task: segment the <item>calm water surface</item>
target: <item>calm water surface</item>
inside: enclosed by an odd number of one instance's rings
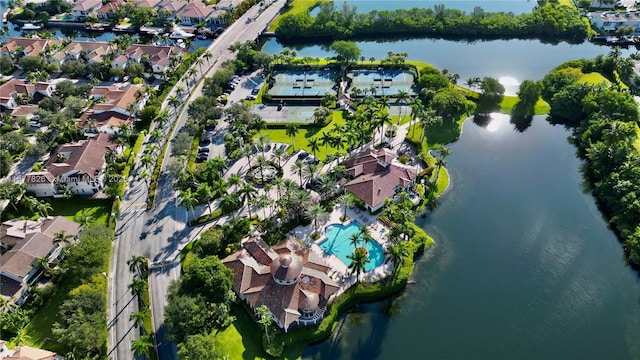
[[[450,191],[442,198],[441,205],[433,214],[419,222],[439,243],[429,256],[419,262],[415,272],[416,285],[411,285],[397,298],[360,307],[342,319],[339,328],[329,340],[307,349],[304,358],[325,359],[462,359],[466,358],[519,359],[639,359],[640,317],[638,274],[625,265],[620,244],[602,219],[591,196],[581,193],[581,175],[573,146],[567,143],[568,132],[537,117],[530,128],[523,133],[516,133],[505,115],[497,115],[488,127],[481,128],[468,119],[460,140],[450,146],[453,153],[447,160],[453,181]]]

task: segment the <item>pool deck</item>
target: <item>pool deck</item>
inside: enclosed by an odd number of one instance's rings
[[[356,208],[348,208],[346,212],[349,219],[343,223],[340,219],[344,212],[341,204],[336,204],[327,221],[317,231],[323,235],[317,241],[313,241],[311,235],[314,231],[313,223],[306,226],[298,226],[289,233],[290,236],[294,236],[302,241],[313,252],[322,257],[331,268],[329,275],[341,286],[336,295],[340,294],[356,283],[356,275],[352,274],[348,266],[344,263],[335,255],[329,255],[322,250],[318,244],[326,239],[325,231],[328,226],[336,224],[346,224],[352,221],[358,222],[362,226],[368,226],[373,239],[380,244],[385,251],[390,243],[390,241],[386,235],[389,231],[389,228],[383,224],[373,215],[366,211],[363,211]],[[360,281],[375,281],[390,275],[393,269],[393,264],[389,263],[383,264],[370,271],[360,274]]]

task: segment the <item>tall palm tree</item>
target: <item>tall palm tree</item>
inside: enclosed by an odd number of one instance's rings
[[[180,99],[176,95],[172,95],[167,100],[169,105],[173,108],[174,114],[176,114],[178,109],[182,103]]]
[[[259,320],[259,324],[263,326],[265,331],[265,334],[267,338],[268,344],[270,344],[270,340],[268,330],[272,323],[273,323],[273,319],[271,313],[271,312],[266,305],[261,305],[260,307],[256,308],[256,315],[258,316]]]
[[[387,258],[385,261],[385,265],[389,262],[393,262],[393,273],[397,275],[397,270],[403,265],[405,260],[409,255],[409,251],[407,247],[405,242],[398,242],[397,244],[393,244],[389,245],[386,251]]]
[[[147,190],[149,190],[150,184],[151,174],[146,168],[143,168],[143,169],[138,175],[136,180],[143,181],[147,187]]]
[[[180,192],[180,199],[179,203],[180,205],[185,207],[189,210],[190,210],[192,214],[192,218],[195,219],[195,215],[194,210],[197,205],[198,205],[199,201],[196,194],[192,192],[190,188],[186,188],[188,189],[182,190]]]
[[[150,352],[153,347],[153,342],[150,335],[146,335],[137,340],[131,340],[131,350],[134,356],[139,357],[141,356],[145,359],[149,359]]]
[[[209,184],[205,183],[201,183],[198,187],[196,191],[196,195],[200,203],[206,203],[208,207],[210,213],[213,211],[211,207],[211,201],[213,200],[214,196],[214,192]]]
[[[15,346],[20,346],[24,345],[29,342],[31,338],[29,337],[31,336],[27,335],[26,328],[21,328],[23,329],[20,329],[12,340]]]
[[[302,174],[304,178],[307,182],[311,181],[315,176],[317,171],[318,171],[318,165],[314,164],[315,163],[310,163],[305,165],[302,170]]]
[[[142,332],[144,332],[144,327],[143,327],[147,312],[146,310],[139,310],[141,311],[134,312],[130,314],[130,318],[129,320],[134,322],[134,327],[142,329]]]
[[[343,217],[345,217],[346,219],[347,213],[346,215],[347,208],[349,208],[354,206],[356,202],[356,198],[354,194],[346,190],[344,194],[340,196],[339,200],[343,205]]]
[[[134,296],[139,296],[145,291],[147,284],[146,280],[141,279],[133,278],[131,283],[130,283],[129,287],[131,291]],[[138,299],[142,299],[141,297]]]
[[[319,139],[319,140],[324,147],[325,145],[325,157],[328,156],[328,146],[332,143],[333,139],[333,136],[329,133],[325,131],[323,131]]]
[[[43,201],[39,201],[37,206],[37,210],[39,214],[43,217],[48,217],[49,215],[49,211],[53,211],[53,208],[51,204],[47,202]]]
[[[351,271],[352,275],[354,272],[356,275],[356,285],[360,280],[359,276],[361,273],[366,271],[366,265],[371,261],[368,256],[368,251],[363,247],[359,247],[354,250],[353,255],[347,255],[347,258],[351,260],[351,262],[348,267]]]
[[[329,214],[326,212],[322,206],[318,204],[315,204],[308,208],[306,212],[306,216],[313,222],[314,226],[314,231],[317,232],[318,230],[318,224],[319,222],[323,222],[327,219]]]
[[[302,173],[303,175],[303,170],[305,167],[303,161],[299,159],[297,159],[291,166],[290,171],[294,173],[297,173],[299,177],[299,185],[302,186],[303,184]]]
[[[404,106],[411,97],[410,96],[406,91],[399,90],[397,94],[396,95],[396,103],[400,105],[400,110],[397,124],[400,125],[401,120]]]
[[[412,133],[411,136],[413,136],[415,132],[415,127],[411,128],[414,124],[414,120],[418,117],[422,117],[423,114],[426,109],[422,102],[419,98],[416,98],[411,105],[411,113],[410,120],[409,129],[412,129]]]
[[[65,244],[65,246],[69,244],[75,236],[72,234],[68,234],[65,230],[61,230],[57,232],[54,235],[53,243],[56,245]]]
[[[282,160],[284,160],[286,156],[286,150],[280,147],[278,147],[273,150],[273,152],[271,156],[271,160],[277,163],[279,168],[280,167],[281,167]]]
[[[289,124],[286,126],[285,133],[286,135],[291,137],[291,139],[292,151],[295,152],[295,137],[298,132],[299,132],[299,128],[297,125],[293,124]]]
[[[314,137],[314,138],[309,139],[308,144],[309,147],[312,152],[314,157],[316,156],[316,152],[319,150],[320,146],[320,144],[318,138]]]
[[[240,194],[240,198],[243,202],[247,204],[247,208],[249,212],[249,218],[253,217],[252,216],[251,211],[251,207],[252,200],[256,198],[258,196],[258,192],[251,184],[245,183],[244,182],[244,186],[237,192]]]
[[[232,219],[235,220],[235,211],[241,207],[240,199],[239,201],[237,194],[231,194],[227,194],[222,197],[220,201],[220,207],[223,213],[225,214],[232,213]]]
[[[354,247],[354,251],[356,249],[361,241],[360,236],[358,233],[354,233],[350,236],[349,241],[350,245]]]
[[[142,279],[144,272],[148,271],[148,267],[147,258],[141,255],[135,255],[135,254],[127,261],[127,265],[129,265],[129,271],[137,273]]]

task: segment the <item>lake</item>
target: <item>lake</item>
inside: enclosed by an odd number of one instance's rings
[[[581,58],[593,58],[600,54],[605,55],[609,53],[611,48],[586,42],[575,45],[564,43],[553,44],[543,43],[537,40],[499,40],[470,42],[423,38],[416,39],[385,41],[360,41],[356,42],[366,60],[374,56],[377,60],[387,57],[388,51],[408,54],[408,59],[430,63],[440,69],[447,69],[452,73],[458,73],[460,77],[459,83],[463,85],[465,80],[471,77],[481,77],[489,76],[500,80],[507,90],[507,94],[515,94],[520,83],[524,80],[538,80],[558,65],[569,60]],[[308,56],[322,58],[336,56],[323,45],[304,45],[296,46],[288,45],[301,57]],[[285,47],[275,39],[269,39],[261,49],[269,53],[278,53]],[[636,52],[635,48],[621,51],[626,56]]]
[[[582,180],[574,147],[565,140],[571,134],[561,127],[549,125],[541,115],[535,118],[531,127],[523,133],[515,132],[506,115],[494,115],[494,120],[484,129],[467,119],[460,141],[450,145],[453,154],[446,160],[452,179],[451,189],[441,198],[441,205],[425,219],[419,219],[418,224],[436,239],[437,247],[417,264],[414,275],[417,284],[408,286],[397,298],[358,307],[344,317],[330,339],[307,349],[303,357],[310,359],[484,359],[578,359],[639,359],[640,315],[638,274],[624,263],[621,245],[601,217],[592,197],[581,192]]]

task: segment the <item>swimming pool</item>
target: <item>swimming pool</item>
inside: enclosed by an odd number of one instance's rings
[[[345,226],[338,224],[331,225],[327,227],[326,232],[327,239],[323,240],[319,245],[325,253],[335,255],[344,263],[348,266],[352,262],[346,255],[353,255],[354,247],[350,244],[349,239],[351,235],[358,232],[360,225],[354,221]],[[370,261],[365,267],[365,271],[370,271],[383,264],[384,260],[384,249],[375,241],[371,241],[365,246],[368,251]]]

